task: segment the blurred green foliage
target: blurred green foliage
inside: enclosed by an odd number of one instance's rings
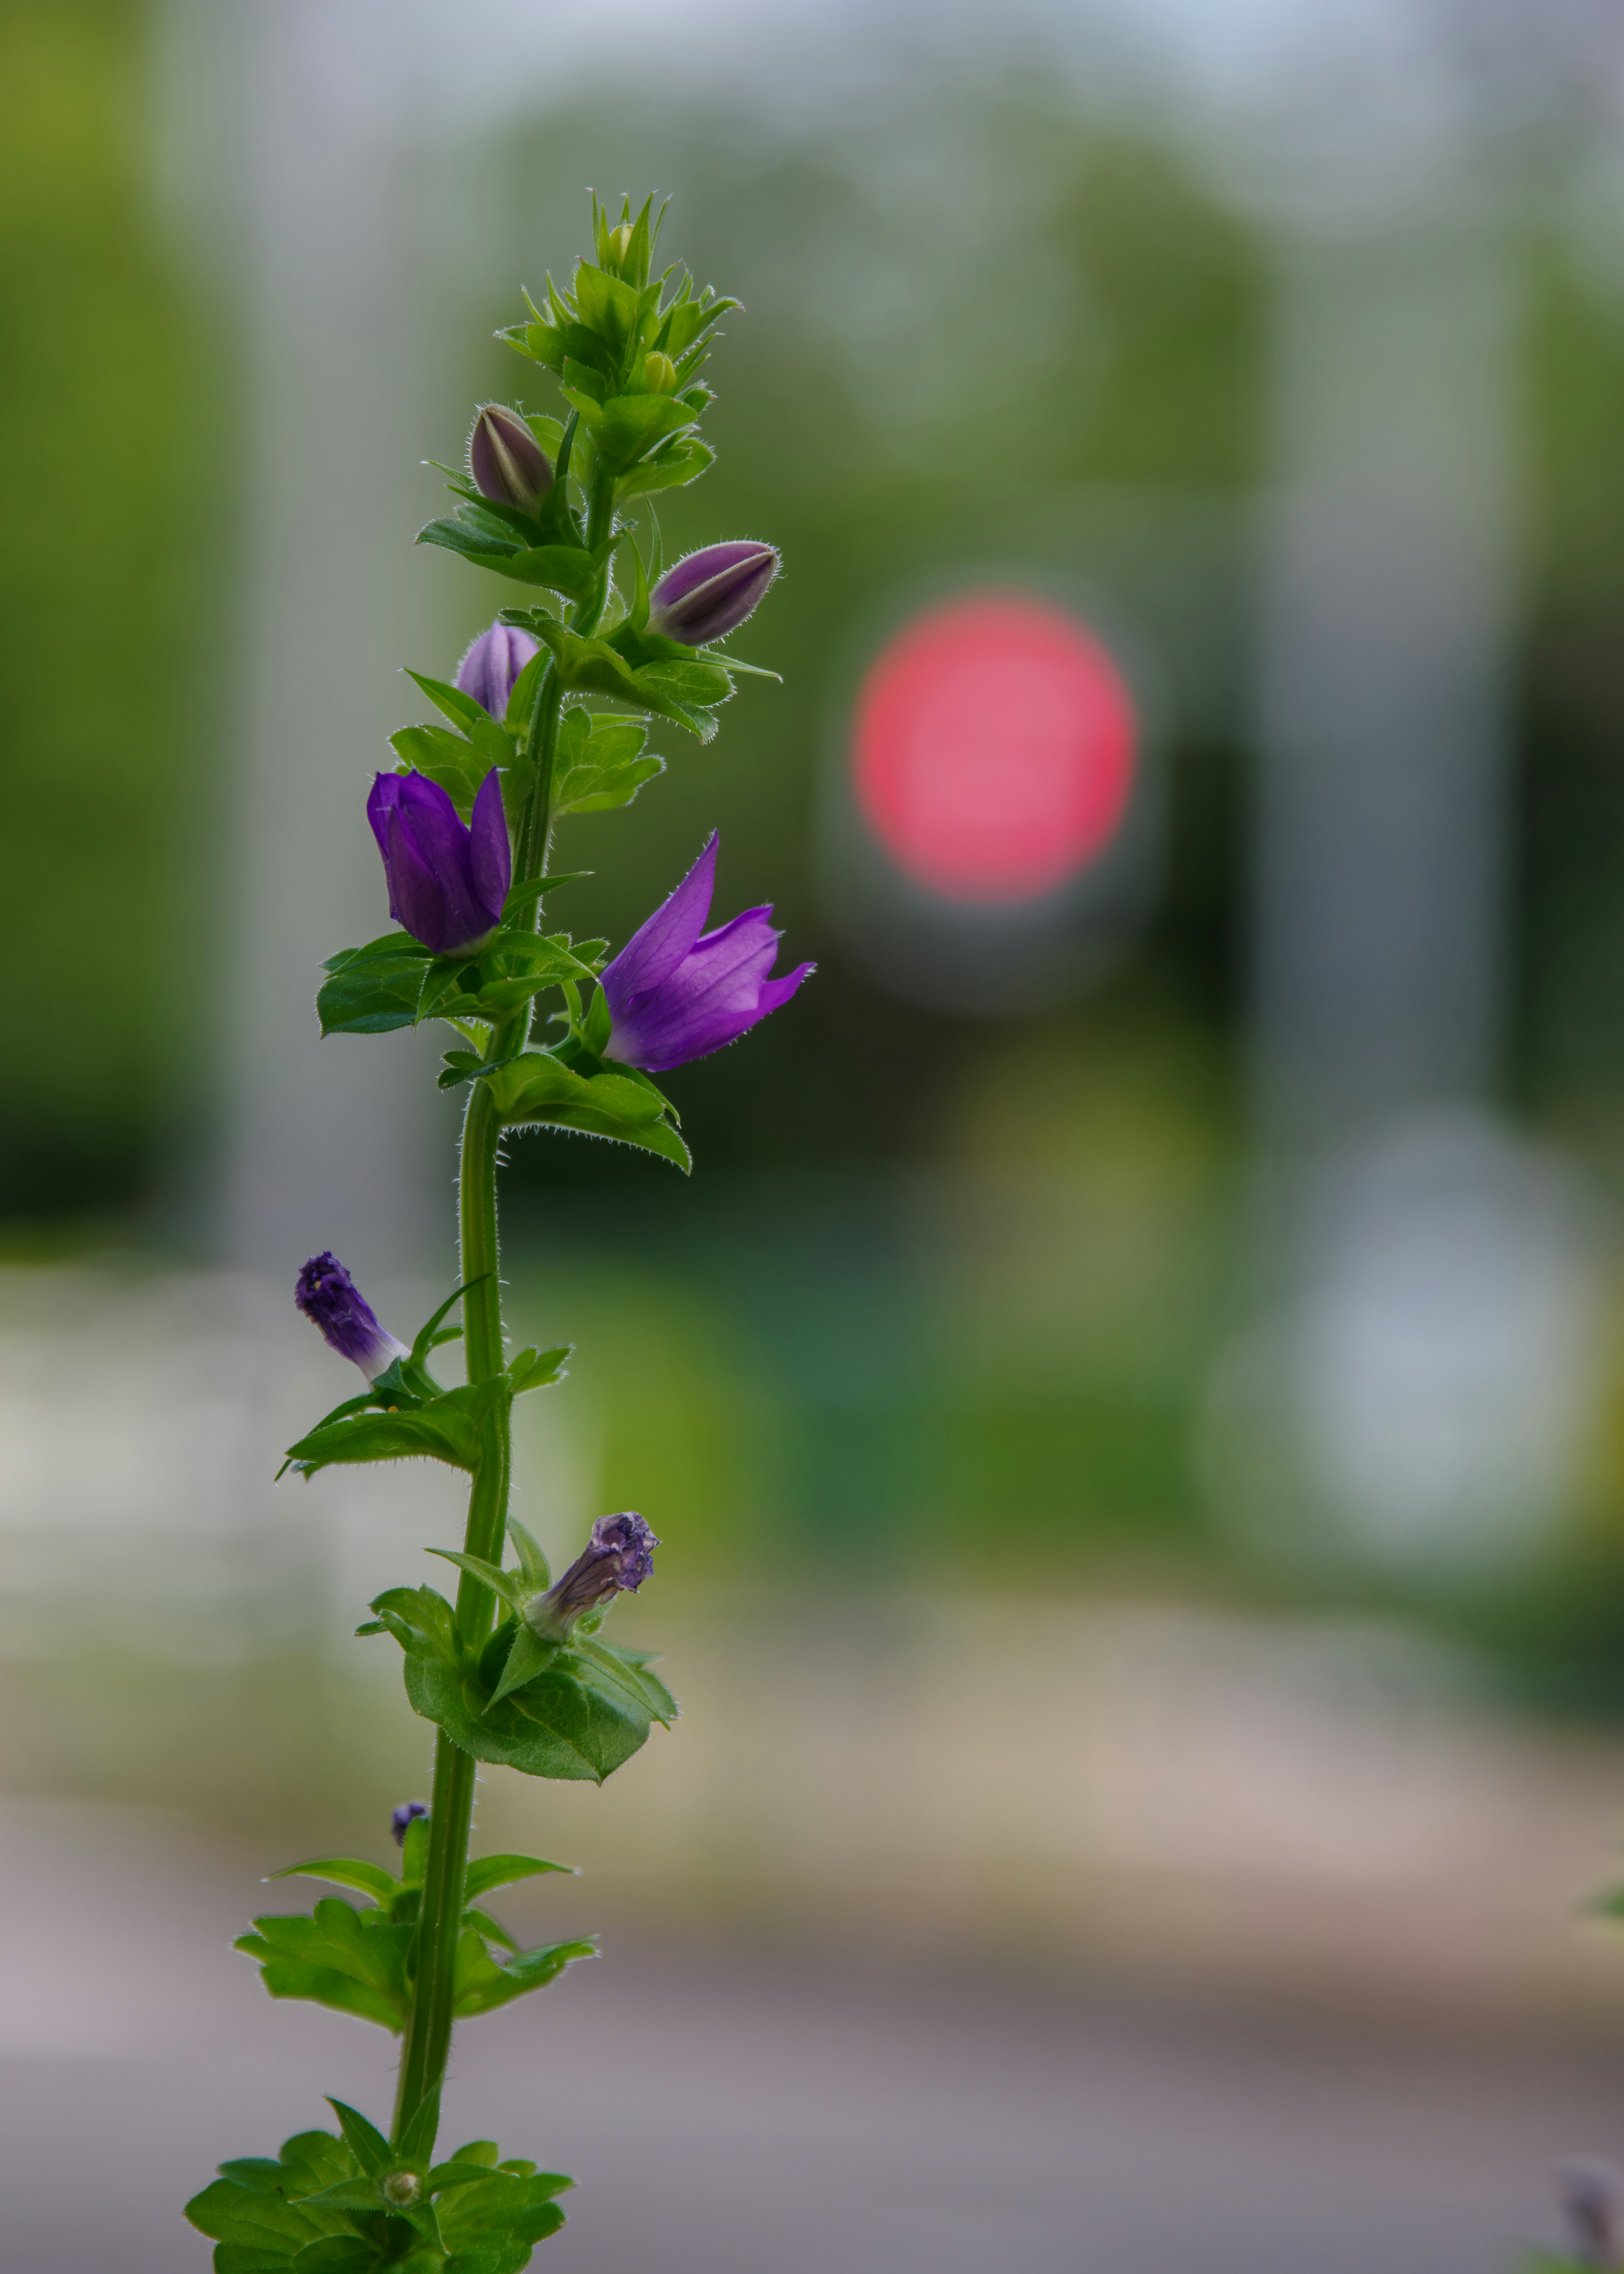
[[[33,983],[7,990],[0,1031],[8,1078],[0,1093],[0,1214],[103,1213],[137,1204],[152,1178],[186,951],[198,944],[206,892],[198,881],[212,817],[197,814],[204,722],[199,610],[220,563],[219,501],[205,331],[156,239],[147,184],[145,12],[128,0],[65,0],[48,9],[17,0],[0,9],[0,82],[7,91],[0,156],[0,290],[7,333],[0,368],[0,451],[7,469],[7,505],[0,523],[0,697],[7,754],[6,826],[0,835],[0,895],[11,965]]]

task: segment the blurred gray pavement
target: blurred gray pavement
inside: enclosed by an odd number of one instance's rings
[[[966,1968],[754,1941],[733,1954],[712,1939],[658,1946],[610,1927],[607,1959],[467,2033],[447,2118],[457,2138],[490,2135],[576,2175],[569,2226],[538,2259],[555,2274],[620,2274],[640,2263],[673,2274],[801,2274],[831,2266],[881,2274],[1479,2274],[1515,2266],[1519,2240],[1550,2232],[1549,2171],[1561,2155],[1624,2145],[1624,2061],[1605,2049],[1496,2033],[1469,2043],[1423,2034],[1111,2000],[1101,1985]],[[324,2090],[385,2113],[389,2052],[373,2032],[312,2008],[271,2006],[228,1940],[264,1902],[252,1865],[134,1812],[10,1803],[0,1812],[3,2274],[202,2274],[207,2247],[178,2222],[177,2205],[225,2156],[268,2152],[286,2134],[320,2122]]]

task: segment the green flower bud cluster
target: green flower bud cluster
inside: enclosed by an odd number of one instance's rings
[[[618,223],[595,198],[593,217],[596,260],[580,260],[568,290],[547,280],[544,305],[526,297],[530,318],[500,333],[517,351],[553,373],[584,427],[597,463],[613,475],[621,499],[684,485],[703,471],[715,455],[696,433],[696,422],[712,397],[699,378],[717,324],[739,302],[695,287],[687,271],[650,275],[664,207],[657,215],[649,199],[634,219],[626,200]]]

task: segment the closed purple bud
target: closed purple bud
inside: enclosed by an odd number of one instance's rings
[[[652,1550],[661,1543],[640,1515],[626,1511],[597,1519],[587,1548],[545,1594],[537,1597],[526,1607],[526,1621],[544,1640],[564,1640],[580,1619],[620,1592],[635,1592],[652,1571]]]
[[[511,879],[511,857],[498,771],[492,767],[476,794],[470,825],[463,825],[449,795],[440,785],[416,772],[379,774],[367,800],[367,816],[382,855],[388,888],[390,915],[439,956],[469,955],[485,943],[500,919]]]
[[[685,557],[659,578],[651,591],[648,630],[695,646],[721,639],[741,625],[755,610],[780,569],[780,556],[772,546],[751,539],[712,545]]]
[[[1576,2262],[1584,2268],[1615,2269],[1624,2263],[1624,2173],[1612,2165],[1588,2161],[1566,2165],[1560,2175],[1560,2194]]]
[[[553,469],[525,419],[517,412],[502,405],[485,405],[477,415],[470,441],[470,469],[475,486],[490,501],[533,513],[553,484]]]
[[[770,925],[771,905],[747,911],[712,932],[703,932],[712,897],[718,840],[714,834],[688,875],[603,972],[601,983],[613,1022],[603,1056],[652,1073],[666,1071],[728,1045],[788,1000],[816,967],[808,961],[779,978],[771,976],[781,935]]]
[[[301,1269],[296,1285],[296,1307],[319,1328],[328,1344],[336,1353],[357,1366],[371,1382],[385,1373],[397,1357],[407,1355],[407,1347],[385,1330],[341,1261],[328,1250],[310,1258]]]
[[[403,1846],[407,1830],[414,1820],[427,1817],[429,1811],[425,1803],[416,1800],[395,1806],[391,1816],[391,1831],[397,1846]]]
[[[456,688],[476,699],[494,719],[503,720],[511,692],[522,673],[538,651],[538,643],[523,630],[499,623],[493,624],[473,642],[460,663],[455,677]]]

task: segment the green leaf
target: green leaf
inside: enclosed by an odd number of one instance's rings
[[[515,1690],[533,1681],[553,1663],[560,1645],[539,1637],[522,1619],[511,1640],[491,1702],[492,1706],[498,1706]]]
[[[688,698],[679,682],[650,675],[650,668],[635,665],[608,641],[581,636],[542,612],[503,611],[501,620],[519,624],[553,650],[564,689],[579,692],[605,694],[635,707],[669,719],[706,742],[714,736],[718,724],[708,710]],[[731,692],[731,683],[715,665],[690,666],[712,676],[695,684],[714,687],[720,680]]]
[[[476,698],[453,685],[410,670],[406,673],[436,707],[455,725],[470,733],[482,724],[490,725],[489,716]]]
[[[716,453],[702,438],[691,433],[674,440],[620,476],[617,486],[621,501],[689,484],[704,472],[715,461]]]
[[[594,968],[573,945],[568,935],[545,935],[512,930],[501,930],[475,959],[437,959],[425,975],[418,1005],[418,1017],[500,1018],[547,987],[595,976]]]
[[[433,1589],[423,1586],[416,1588],[401,1587],[385,1591],[370,1606],[410,1656],[427,1658],[455,1671],[461,1668],[463,1655],[451,1605]],[[402,1864],[402,1877],[412,1877],[408,1869],[412,1858],[412,1834],[421,1828],[425,1820],[417,1818],[408,1831]]]
[[[595,872],[581,871],[538,877],[515,884],[508,894],[502,909],[501,922],[505,926],[546,893],[591,876]]]
[[[609,809],[629,802],[641,787],[664,771],[664,759],[642,755],[648,731],[644,721],[610,714],[590,714],[577,706],[566,712],[560,726],[555,771],[555,806],[559,812]]]
[[[431,952],[402,930],[329,959],[324,966],[329,975],[319,991],[316,1005],[323,1035],[382,1033],[413,1024],[427,965],[432,960]]]
[[[425,2096],[399,2133],[398,2160],[419,2172],[426,2172],[431,2163],[440,2120],[440,2092],[437,2087]]]
[[[409,1886],[421,1886],[425,1875],[430,1834],[430,1818],[427,1814],[410,1819],[403,1838],[401,1875],[403,1884]],[[453,1623],[448,1615],[447,1625],[452,1627]]]
[[[471,1957],[465,1973],[461,1965],[455,2011],[459,2018],[468,2018],[496,2009],[552,1983],[569,1963],[598,1956],[594,1944],[577,1939],[523,1951],[498,1965],[481,1946],[477,1963]]]
[[[531,1592],[543,1592],[550,1585],[550,1571],[546,1557],[534,1536],[516,1519],[509,1516],[507,1529],[518,1555],[522,1577]]]
[[[350,2221],[343,2214],[312,2208],[304,2199],[355,2174],[355,2160],[341,2140],[327,2133],[305,2133],[286,2142],[279,2159],[243,2158],[221,2165],[221,2177],[185,2204],[184,2216],[198,2230],[219,2244],[214,2261],[222,2274],[281,2274],[297,2254],[325,2238],[354,2237]]]
[[[515,1396],[554,1383],[563,1376],[574,1346],[563,1345],[544,1352],[530,1348],[522,1351],[508,1363],[508,1374],[510,1389]]]
[[[274,1879],[301,1875],[345,1886],[372,1897],[375,1901],[387,1906],[398,1890],[400,1882],[384,1868],[359,1859],[342,1857],[327,1857],[311,1860],[282,1869],[270,1876]]]
[[[591,1657],[574,1646],[558,1650],[545,1672],[498,1700],[481,1680],[419,1657],[408,1658],[404,1669],[406,1690],[415,1711],[440,1726],[455,1743],[481,1759],[509,1766],[526,1774],[564,1781],[602,1781],[645,1743],[652,1718],[640,1666],[607,1645],[598,1645]],[[676,1711],[661,1686],[662,1718]]]
[[[486,1415],[509,1393],[506,1375],[496,1375],[485,1383],[463,1385],[408,1412],[362,1412],[315,1429],[288,1449],[287,1461],[301,1474],[310,1478],[327,1466],[428,1457],[473,1472],[479,1467],[482,1427]]]
[[[607,1138],[661,1154],[686,1170],[692,1164],[685,1145],[665,1118],[668,1105],[653,1085],[634,1081],[623,1073],[583,1074],[564,1065],[553,1052],[527,1050],[490,1077],[499,1112],[506,1126],[554,1126]]]
[[[577,602],[590,599],[596,590],[607,553],[606,546],[591,553],[575,544],[560,543],[526,546],[517,541],[509,527],[497,517],[466,504],[451,516],[436,518],[419,530],[415,542],[452,551],[477,565],[528,584],[544,587]]]
[[[274,1997],[316,2001],[399,2031],[408,2007],[407,1965],[416,1931],[413,1922],[394,1922],[378,1909],[358,1913],[336,1897],[319,1901],[312,1915],[267,1915],[254,1920],[255,1933],[239,1938],[235,1946],[259,1962],[265,1989]]]
[[[640,312],[639,295],[627,282],[592,264],[583,261],[578,264],[573,281],[580,322],[598,335],[615,357],[622,351],[637,328]]]
[[[478,1580],[497,1598],[515,1611],[522,1610],[523,1600],[515,1576],[502,1570],[487,1560],[459,1551],[451,1551],[432,1548],[424,1551],[454,1564]]]
[[[511,767],[515,757],[510,744],[503,758],[496,761],[482,754],[470,742],[447,729],[431,727],[413,727],[395,731],[388,741],[403,764],[436,783],[447,792],[463,823],[470,822],[476,796],[493,764],[502,769]]]
[[[337,2116],[344,2139],[361,2170],[370,2177],[390,2170],[395,2159],[387,2139],[364,2116],[352,2108],[328,2095],[328,2103]]]
[[[516,1954],[522,1947],[510,1932],[485,1911],[472,1905],[466,1905],[463,1913],[463,1924],[474,1929],[487,1944],[493,1942],[508,1952]]]
[[[500,1886],[538,1875],[550,1873],[576,1874],[574,1867],[520,1855],[501,1854],[472,1860],[468,1866],[466,1894],[472,1901]]]

